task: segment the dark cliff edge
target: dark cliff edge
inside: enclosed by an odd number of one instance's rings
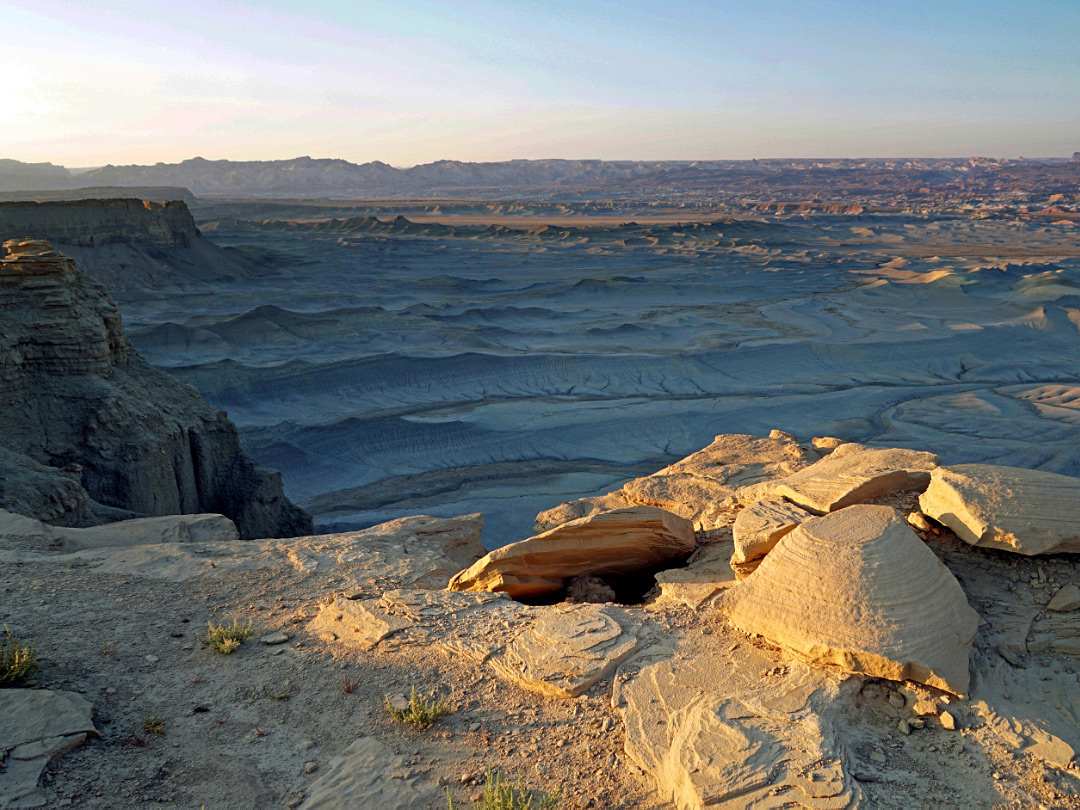
[[[280,474],[261,467],[242,450],[235,427],[224,414],[210,407],[192,387],[149,365],[135,350],[124,333],[116,305],[101,286],[80,273],[72,259],[55,251],[47,241],[7,241],[8,256],[0,259],[0,507],[59,525],[90,526],[134,516],[216,512],[232,518],[243,538],[288,537],[313,533],[311,517],[284,497]]]
[[[180,200],[159,203],[130,198],[0,202],[0,241],[29,238],[47,240],[78,262],[80,270],[112,291],[140,288],[190,287],[194,285],[225,283],[272,272],[271,268],[257,262],[241,251],[221,247],[204,238],[198,229],[186,204]]]

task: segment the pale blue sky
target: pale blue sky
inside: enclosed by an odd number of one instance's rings
[[[188,157],[266,159],[308,155],[407,165],[443,158],[470,160],[549,157],[627,159],[665,159],[838,156],[1065,156],[1080,148],[1080,0],[718,0],[714,2],[573,0],[425,2],[421,0],[225,2],[141,0],[19,0],[0,4],[4,43],[0,56],[5,101],[0,106],[0,157],[82,166],[181,160]]]

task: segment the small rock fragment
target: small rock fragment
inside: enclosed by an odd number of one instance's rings
[[[955,730],[957,726],[954,716],[949,711],[944,711],[940,713],[939,717],[942,727],[948,730]]]
[[[290,637],[284,633],[276,633],[263,636],[259,640],[260,643],[266,645],[276,645],[288,642]]]
[[[1010,645],[1003,644],[997,647],[997,651],[1001,657],[1014,667],[1021,667],[1021,659],[1019,653]]]
[[[920,511],[912,511],[906,518],[908,523],[917,530],[925,532],[931,532],[933,528],[926,516]]]
[[[1080,607],[1080,587],[1073,583],[1069,583],[1058,590],[1047,605],[1047,610],[1055,612],[1067,612],[1075,610]]]

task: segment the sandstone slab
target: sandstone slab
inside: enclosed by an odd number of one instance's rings
[[[696,547],[693,525],[686,519],[654,507],[635,506],[580,518],[531,538],[492,551],[469,568],[455,575],[449,585],[450,590],[504,592],[515,598],[534,598],[559,593],[572,578],[585,574],[630,574],[686,558]]]
[[[953,575],[892,507],[860,505],[807,521],[781,540],[752,576],[729,590],[718,604],[731,623],[745,632],[758,634],[809,662],[894,680],[911,680],[963,695],[969,686],[968,660],[979,619]]]
[[[598,681],[612,673],[618,664],[637,649],[638,640],[630,630],[631,623],[624,610],[611,606],[580,604],[549,608],[529,627],[508,644],[504,653],[490,659],[490,665],[499,675],[528,689],[555,697],[576,697]]]
[[[921,491],[929,484],[931,471],[937,467],[940,458],[932,453],[895,448],[872,448],[850,443],[839,446],[823,459],[778,482],[767,490],[768,494],[786,499],[808,511],[820,515],[896,492],[907,491]]]
[[[37,785],[41,774],[50,761],[85,742],[90,735],[99,736],[92,720],[93,705],[80,695],[63,691],[28,689],[1,689],[0,694],[0,807],[36,807],[46,804],[46,798]]]
[[[1047,605],[1047,610],[1055,612],[1070,612],[1080,608],[1080,587],[1073,583],[1064,586],[1058,590]]]
[[[628,757],[654,779],[660,798],[681,810],[702,810],[707,807],[782,807],[845,808],[857,806],[861,793],[849,770],[842,732],[846,727],[835,711],[839,703],[837,685],[804,665],[796,663],[779,676],[762,681],[756,674],[773,663],[763,652],[749,649],[737,659],[722,651],[681,653],[677,650],[672,658],[649,664],[620,683],[614,699],[622,711]]]
[[[970,544],[1028,555],[1080,551],[1080,479],[1037,470],[981,464],[946,466],[934,471],[929,486],[920,499],[920,507],[924,513],[953,530],[959,537]]]
[[[208,543],[236,541],[240,536],[233,522],[224,516],[213,514],[175,515],[127,520],[89,528],[70,528],[50,526],[34,519],[0,509],[0,547],[63,551],[69,552],[89,549],[165,543],[201,542]]]
[[[353,742],[340,756],[334,758],[325,774],[312,784],[305,800],[300,806],[302,810],[356,810],[360,808],[378,808],[382,810],[415,810],[426,807],[435,807],[445,801],[438,788],[412,775],[403,758],[394,754],[386,745],[371,737],[361,737]]]
[[[741,580],[754,571],[759,563],[784,535],[795,529],[802,522],[810,518],[811,514],[789,502],[781,500],[766,500],[748,506],[740,511],[732,527],[734,546],[730,564]]]
[[[439,518],[421,515],[402,518],[359,531],[297,538],[229,543],[214,542],[162,543],[124,547],[105,547],[64,554],[47,554],[0,550],[0,562],[35,562],[46,558],[59,563],[74,562],[101,573],[125,574],[177,582],[203,577],[224,578],[237,571],[268,568],[284,563],[295,573],[304,577],[331,570],[337,572],[341,588],[353,594],[367,589],[373,597],[384,590],[407,586],[425,589],[444,589],[452,575],[484,553],[480,541],[484,517],[479,513],[450,518]]]

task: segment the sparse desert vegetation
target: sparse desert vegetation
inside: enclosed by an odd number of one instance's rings
[[[38,672],[40,665],[35,646],[25,642],[20,638],[12,633],[9,628],[5,625],[3,633],[0,637],[0,688],[16,686],[24,682]]]
[[[242,623],[238,618],[234,618],[231,624],[227,625],[223,624],[217,625],[212,622],[208,622],[208,630],[201,640],[203,644],[219,654],[227,655],[233,653],[253,634],[252,623],[250,619],[246,623]]]

